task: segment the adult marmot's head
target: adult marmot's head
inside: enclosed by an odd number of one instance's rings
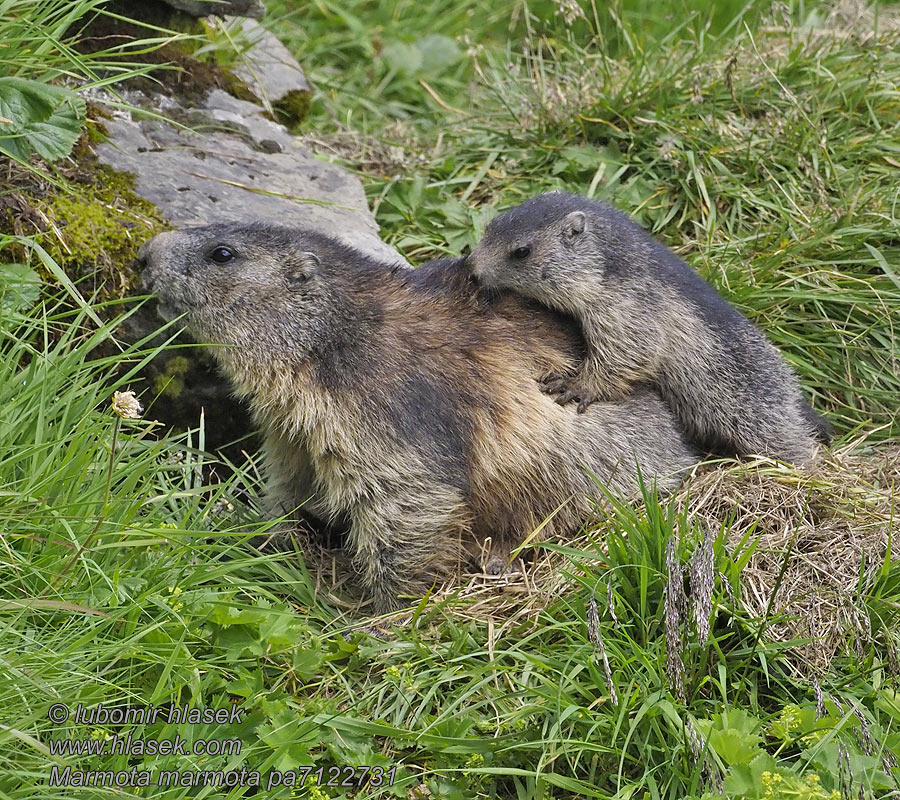
[[[185,326],[198,340],[208,343],[267,348],[273,355],[286,350],[298,355],[322,344],[328,327],[338,312],[345,318],[352,305],[347,299],[354,294],[353,286],[366,270],[347,270],[347,263],[360,264],[360,256],[333,238],[314,232],[256,222],[247,224],[226,223],[162,233],[143,245],[138,256],[138,265],[143,271],[143,285],[160,298],[160,314],[168,320],[182,315]]]

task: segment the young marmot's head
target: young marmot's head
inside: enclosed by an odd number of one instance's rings
[[[300,354],[320,344],[351,278],[345,265],[354,258],[350,248],[320,233],[257,223],[244,224],[220,224],[161,233],[143,245],[138,256],[138,265],[143,271],[143,286],[158,296],[161,315],[168,320],[181,315],[186,329],[202,343],[265,348],[274,355],[286,351]]]
[[[473,275],[484,287],[512,290],[550,304],[581,285],[586,269],[597,275],[602,273],[603,259],[591,230],[595,217],[595,204],[583,197],[557,191],[552,191],[538,196],[494,218],[488,225],[482,239],[467,259]]]

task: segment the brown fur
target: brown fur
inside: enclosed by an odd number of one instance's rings
[[[488,301],[478,296],[459,262],[434,262],[414,272],[378,263],[318,233],[254,225],[213,226],[159,235],[142,249],[146,283],[160,296],[164,313],[182,313],[192,335],[213,345],[213,352],[264,430],[269,500],[274,511],[289,512],[297,507],[329,523],[346,523],[355,566],[379,610],[397,606],[401,592],[417,593],[456,568],[468,543],[489,537],[509,544],[519,541],[559,508],[546,532],[576,529],[589,512],[588,497],[597,493],[588,470],[616,491],[632,494],[638,490],[637,464],[647,482],[671,489],[695,458],[657,394],[643,388],[619,403],[598,403],[582,416],[558,405],[540,391],[535,379],[573,366],[581,354],[581,342],[572,324],[513,295]],[[226,264],[216,264],[209,254],[225,244],[235,257]]]

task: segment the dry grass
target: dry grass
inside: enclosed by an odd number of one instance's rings
[[[741,575],[741,603],[749,615],[765,622],[763,638],[776,641],[809,640],[792,650],[790,661],[795,673],[811,676],[821,674],[850,640],[860,646],[868,642],[868,621],[858,603],[857,588],[881,566],[890,545],[893,559],[900,557],[900,550],[892,541],[900,481],[900,443],[893,441],[868,450],[857,443],[829,453],[812,471],[802,471],[768,461],[702,464],[685,483],[675,500],[679,510],[687,509],[688,521],[712,532],[728,527],[728,544],[735,557],[753,548]],[[572,584],[565,574],[566,555],[536,544],[499,576],[465,569],[431,594],[435,604],[455,595],[459,601],[450,607],[454,616],[487,623],[497,636],[505,629],[537,619],[541,611]],[[331,550],[311,562],[317,585],[342,606],[347,563]],[[565,548],[590,549],[585,535],[553,543]],[[593,536],[602,538],[604,525],[616,523],[610,518],[600,522]],[[393,621],[404,622],[408,613]]]
[[[340,128],[330,133],[308,132],[302,138],[303,143],[320,157],[345,164],[370,176],[376,175],[386,178],[406,175],[428,161],[422,152],[423,143],[416,138],[411,127],[400,122],[389,123],[377,136]]]
[[[727,524],[730,548],[754,548],[748,563],[741,573],[742,604],[755,618],[775,620],[766,627],[765,637],[779,641],[808,638],[796,651],[795,667],[802,672],[822,672],[848,641],[864,642],[868,636],[868,623],[858,603],[857,589],[883,562],[889,546],[895,559],[900,555],[892,537],[900,479],[900,444],[892,441],[867,454],[847,448],[830,453],[812,472],[802,472],[764,462],[701,471],[685,484],[678,500],[688,504],[690,519],[713,531]]]

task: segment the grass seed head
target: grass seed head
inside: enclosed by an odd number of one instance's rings
[[[611,583],[607,583],[606,589],[607,591],[607,606],[610,617],[615,627],[619,627],[619,622],[615,612],[614,601]]]
[[[664,592],[664,622],[667,654],[666,661],[666,673],[677,695],[683,702],[686,698],[684,683],[684,665],[682,656],[683,644],[683,620],[686,603],[683,572],[675,550],[675,541],[673,537],[668,542],[666,554],[667,580]]]
[[[124,392],[116,391],[112,397],[111,404],[114,412],[120,417],[124,419],[139,419],[143,409],[134,392],[129,390]]]
[[[812,684],[816,700],[816,720],[823,718],[826,714],[825,699],[821,687],[817,678],[813,678]]]
[[[708,642],[710,631],[710,620],[712,613],[712,600],[715,576],[714,563],[714,554],[711,536],[707,530],[704,535],[703,542],[695,551],[688,566],[691,590],[690,603],[699,642],[702,647]]]
[[[588,602],[587,613],[587,626],[589,639],[600,656],[603,664],[605,677],[612,704],[618,705],[618,697],[611,670],[606,649],[599,632],[599,616],[598,607],[595,599],[592,595]]]

